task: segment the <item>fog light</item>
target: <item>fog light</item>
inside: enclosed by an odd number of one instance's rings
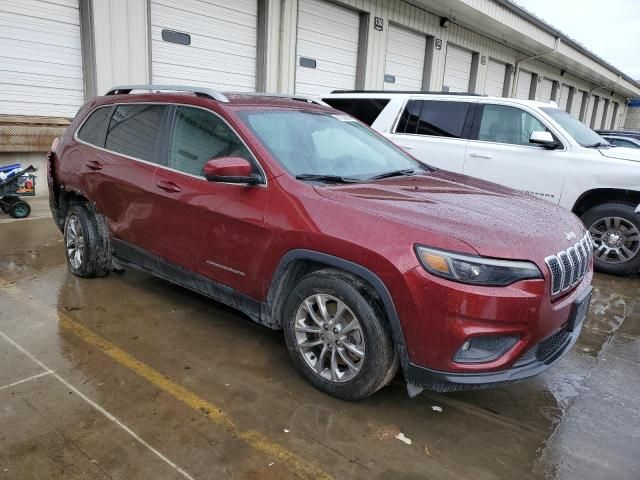
[[[460,363],[478,363],[489,362],[497,359],[510,350],[519,340],[519,336],[483,336],[479,337],[474,337],[464,342],[454,357],[454,361]]]

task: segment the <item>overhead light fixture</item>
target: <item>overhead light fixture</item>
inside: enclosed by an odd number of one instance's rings
[[[564,77],[563,76],[565,75],[566,71],[566,69],[565,71],[564,69],[560,71],[560,76]]]
[[[444,28],[448,28],[449,24],[450,26],[450,21],[449,19],[445,17],[441,17],[440,20],[440,27]]]

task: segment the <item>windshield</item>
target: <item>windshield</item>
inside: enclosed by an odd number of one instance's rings
[[[541,109],[546,113],[554,120],[576,140],[582,147],[603,146],[607,146],[608,142],[584,124],[574,118],[566,112],[556,108],[541,107]]]
[[[298,111],[266,110],[238,112],[240,117],[263,143],[286,170],[294,176],[330,176],[361,180],[365,180],[392,172],[400,171],[405,172],[422,171],[426,168],[383,137],[372,131],[347,115]]]

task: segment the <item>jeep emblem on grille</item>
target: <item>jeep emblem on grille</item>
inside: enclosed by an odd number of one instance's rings
[[[574,239],[578,237],[577,236],[574,231],[569,231],[571,232],[566,232],[565,235],[566,239],[569,241]]]

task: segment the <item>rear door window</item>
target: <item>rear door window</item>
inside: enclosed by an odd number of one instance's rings
[[[129,104],[127,105],[119,105],[115,110],[110,122],[106,137],[105,148],[112,151],[135,158],[151,162],[155,161],[156,154],[159,150],[159,133],[164,115],[167,107],[163,105],[149,104]]]
[[[465,126],[471,111],[471,103],[467,102],[410,100],[406,105],[395,133],[411,133],[421,135],[457,138],[467,138]]]
[[[191,175],[204,176],[203,170],[206,162],[211,159],[229,156],[242,157],[254,164],[253,158],[246,146],[231,128],[218,115],[203,109],[178,106],[176,110],[174,125],[169,150],[168,163],[169,167]]]
[[[101,107],[93,111],[85,121],[78,132],[77,137],[84,142],[100,147],[104,147],[106,129],[112,107],[113,106],[107,106],[105,107]]]
[[[389,99],[379,99],[353,98],[349,99],[341,98],[329,98],[324,100],[327,104],[356,118],[369,126],[371,126],[389,102]]]

